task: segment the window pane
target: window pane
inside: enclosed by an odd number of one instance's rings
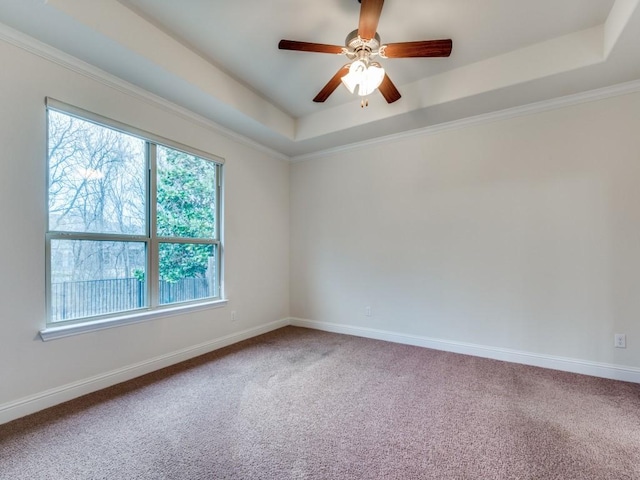
[[[146,187],[146,155],[145,141],[117,131],[49,109],[49,219],[50,231],[64,231],[145,235],[146,209],[145,205]]]
[[[213,162],[162,146],[158,146],[157,151],[157,236],[162,237],[215,238],[216,221],[215,217],[216,205],[216,166]]]
[[[123,242],[51,239],[51,322],[57,322],[77,318],[101,315],[146,307],[146,255],[144,242]]]
[[[160,263],[159,270],[160,277],[159,284],[159,304],[166,304],[219,296],[217,284],[217,245],[172,243],[160,243],[159,248]]]

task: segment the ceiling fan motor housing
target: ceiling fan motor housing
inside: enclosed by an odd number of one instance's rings
[[[360,37],[357,29],[348,34],[345,41],[346,49],[345,55],[351,59],[375,56],[379,54],[381,40],[380,42],[380,37],[376,32],[374,38],[367,40]]]

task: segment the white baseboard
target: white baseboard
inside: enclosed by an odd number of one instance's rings
[[[508,349],[432,338],[361,327],[330,323],[297,318],[289,318],[290,325],[393,342],[492,359],[552,369],[629,382],[640,383],[640,369],[631,367],[589,361],[577,359],[540,354]]]
[[[21,417],[67,401],[108,387],[201,355],[268,332],[289,325],[289,319],[284,318],[255,328],[249,329],[150,359],[109,372],[65,385],[0,405],[0,425]]]
[[[501,348],[437,339],[382,330],[295,318],[286,318],[170,353],[93,377],[68,384],[0,405],[0,425],[21,417],[137,377],[151,372],[289,325],[375,339],[481,357],[617,380],[640,383],[640,369],[631,367],[533,353]]]

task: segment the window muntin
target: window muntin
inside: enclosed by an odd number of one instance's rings
[[[199,303],[221,299],[220,192],[221,162],[201,155],[198,150],[176,148],[176,144],[83,111],[74,108],[64,109],[48,105],[48,230],[46,238],[48,326],[74,324],[122,315],[138,310],[149,310],[184,302]]]

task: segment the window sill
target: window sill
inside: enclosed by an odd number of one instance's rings
[[[223,307],[227,305],[228,299],[223,299],[204,303],[192,304],[163,308],[151,311],[145,311],[121,316],[95,320],[71,325],[57,326],[46,327],[39,332],[42,341],[47,341],[120,326],[143,322],[151,320],[204,310]]]

